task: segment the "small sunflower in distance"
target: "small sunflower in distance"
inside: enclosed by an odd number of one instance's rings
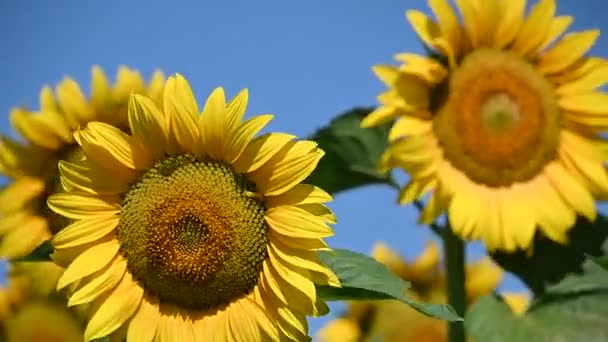
[[[422,223],[430,223],[440,214],[447,211],[452,230],[463,239],[482,239],[490,250],[529,250],[537,230],[553,241],[567,243],[567,234],[578,214],[592,221],[597,217],[594,199],[605,199],[608,192],[608,179],[604,165],[607,158],[606,143],[598,133],[608,127],[608,95],[599,89],[608,81],[608,64],[605,59],[585,56],[600,34],[595,30],[564,34],[573,20],[571,16],[555,16],[555,0],[543,0],[532,6],[529,14],[525,16],[526,1],[455,0],[463,22],[446,0],[429,0],[429,4],[438,21],[416,10],[407,11],[407,18],[422,41],[432,52],[428,57],[407,53],[395,55],[401,66],[377,66],[373,69],[380,79],[389,86],[389,90],[379,96],[380,106],[361,123],[366,127],[397,119],[389,135],[390,145],[381,163],[387,168],[399,167],[410,173],[411,179],[400,194],[400,203],[408,203],[430,191],[432,195],[420,217]]]
[[[314,170],[324,152],[312,141],[295,141],[293,135],[278,133],[255,136],[272,119],[272,115],[262,115],[243,121],[249,94],[245,89],[226,104],[223,88],[216,88],[207,100],[201,113],[188,83],[180,74],[167,80],[161,109],[146,96],[135,95],[130,99],[128,117],[131,135],[105,123],[93,122],[75,135],[87,158],[79,163],[60,161],[61,181],[67,191],[49,197],[48,204],[53,211],[76,221],[54,236],[55,261],[68,267],[58,283],[58,290],[72,284],[69,305],[91,303],[93,308],[85,334],[86,341],[125,331],[128,341],[257,341],[308,340],[306,316],[324,315],[329,309],[316,293],[315,284],[339,286],[339,279],[317,258],[316,251],[329,248],[322,239],[334,234],[328,223],[335,223],[335,216],[324,204],[333,198],[315,186],[300,183]]]
[[[49,211],[46,205],[46,200],[49,195],[62,190],[58,175],[57,164],[58,160],[77,160],[83,154],[73,138],[73,132],[90,121],[101,121],[110,123],[122,129],[127,129],[127,108],[128,98],[131,92],[146,94],[160,103],[165,76],[160,72],[156,72],[147,86],[138,72],[124,67],[119,68],[114,86],[110,86],[106,77],[101,68],[95,66],[92,70],[91,95],[89,100],[84,96],[77,82],[70,78],[66,78],[56,87],[55,92],[45,85],[40,94],[40,110],[32,111],[22,108],[13,109],[10,116],[13,128],[25,139],[25,144],[13,140],[7,137],[2,137],[0,143],[0,174],[9,177],[8,185],[0,189],[0,257],[17,257],[27,255],[37,246],[69,223],[63,218]]]

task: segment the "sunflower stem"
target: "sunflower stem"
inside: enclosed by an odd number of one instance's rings
[[[452,232],[449,226],[442,232],[445,258],[445,267],[447,278],[447,290],[448,304],[456,311],[459,316],[464,317],[466,306],[465,277],[464,265],[465,263],[465,255],[464,242]],[[448,322],[448,330],[449,342],[465,342],[465,332],[463,322]]]

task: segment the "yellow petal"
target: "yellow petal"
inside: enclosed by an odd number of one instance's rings
[[[29,216],[23,220],[20,226],[4,235],[0,243],[0,257],[5,258],[11,258],[24,256],[30,253],[44,241],[50,238],[50,234],[47,222],[44,218],[36,216]]]
[[[461,30],[458,18],[447,0],[429,0],[428,3],[437,19],[441,34],[446,38],[452,50],[457,52],[461,51],[462,46],[461,43]]]
[[[163,310],[163,312],[159,319],[157,332],[159,341],[175,341],[194,342],[192,327],[189,323],[185,322],[178,310],[173,309],[169,310]]]
[[[55,249],[67,248],[95,241],[112,232],[117,226],[120,218],[116,215],[107,216],[99,215],[87,219],[79,220],[69,225],[56,234],[53,239],[53,245]]]
[[[586,189],[578,182],[564,169],[562,165],[557,162],[553,162],[546,166],[545,171],[554,187],[556,188],[562,197],[571,207],[591,221],[594,221],[597,215],[593,199],[588,190]]]
[[[479,193],[473,189],[456,193],[449,203],[449,212],[448,216],[451,229],[462,237],[470,240],[475,239],[480,237],[480,233],[479,229],[476,229],[478,225],[478,214],[487,209],[482,206]],[[490,229],[485,227],[481,229]]]
[[[227,311],[227,313],[230,329],[236,341],[262,341],[262,336],[253,314],[257,313],[249,311],[250,303],[242,299],[232,304]]]
[[[231,131],[233,131],[240,125],[242,121],[247,108],[248,102],[248,89],[244,88],[235,97],[230,100],[226,106],[226,111],[228,119],[228,125]]]
[[[542,72],[548,74],[559,72],[570,66],[585,54],[593,45],[599,36],[599,30],[593,30],[589,31],[586,31],[568,34],[552,48],[540,57],[538,68]]]
[[[49,86],[43,86],[39,95],[40,109],[41,112],[59,112],[59,108],[52,90]]]
[[[553,19],[550,25],[549,29],[549,33],[539,49],[541,51],[548,47],[557,39],[564,33],[566,32],[568,28],[571,24],[574,19],[570,16],[558,16]]]
[[[257,327],[263,331],[266,335],[265,337],[270,341],[279,341],[278,331],[277,328],[269,316],[269,315],[265,309],[253,299],[253,296],[249,295],[238,302],[242,304],[243,311],[247,312],[247,315],[254,319],[257,323]]]
[[[266,213],[266,220],[272,230],[287,237],[302,238],[322,238],[332,236],[333,232],[331,228],[327,226],[323,220],[310,214],[305,210],[292,206],[281,206],[269,209]]]
[[[332,196],[320,188],[313,185],[305,184],[298,184],[290,190],[283,194],[276,196],[269,197],[265,199],[267,208],[270,208],[282,205],[293,205],[313,203],[325,203],[333,200]]]
[[[198,120],[198,125],[200,132],[202,144],[202,152],[214,159],[221,159],[223,155],[225,147],[229,141],[227,141],[229,129],[228,117],[226,111],[226,103],[224,89],[220,87],[213,90],[206,102],[202,113]]]
[[[503,277],[503,272],[497,265],[492,262],[490,258],[486,257],[476,262],[468,264],[465,269],[467,279],[466,284],[467,298],[472,302],[481,296],[493,291],[500,283]]]
[[[328,323],[319,330],[316,335],[316,339],[321,342],[334,342],[338,341],[345,342],[356,342],[360,340],[362,334],[357,322],[349,318],[336,318]]]
[[[268,233],[270,238],[274,240],[279,241],[283,244],[292,248],[300,249],[305,250],[312,250],[317,251],[322,250],[329,251],[331,250],[328,246],[322,239],[318,238],[304,238],[289,236],[282,235],[278,233],[271,229]]]
[[[391,143],[401,138],[408,136],[417,135],[421,135],[429,132],[432,128],[432,122],[408,116],[403,116],[391,127],[388,138]]]
[[[373,71],[379,79],[389,87],[393,86],[395,82],[399,76],[399,71],[396,67],[388,65],[376,65],[372,67]]]
[[[392,106],[380,106],[371,112],[362,120],[361,125],[362,128],[368,128],[380,125],[391,121],[395,119],[399,114],[398,110]]]
[[[157,69],[153,74],[149,83],[147,91],[147,96],[158,106],[162,106],[163,102],[163,94],[165,83],[165,76],[163,72]]]
[[[116,182],[131,183],[135,180],[138,174],[135,168],[135,160],[129,158],[129,156],[136,157],[130,148],[139,148],[133,146],[127,141],[122,138],[120,134],[108,137],[99,137],[99,131],[94,131],[87,129],[75,132],[74,136],[76,140],[83,149],[89,163],[93,166],[105,172],[115,179]],[[145,164],[146,158],[138,157],[138,165]],[[118,142],[119,145],[108,146],[108,140],[114,142]]]
[[[29,146],[24,146],[4,136],[0,136],[0,169],[6,174],[14,177],[17,176],[27,176],[38,175],[45,167],[48,162],[48,150]]]
[[[569,112],[565,112],[564,116],[566,123],[572,123],[575,125],[582,125],[586,129],[596,130],[608,128],[608,116],[588,115],[582,115],[578,113]]]
[[[189,84],[181,75],[178,74],[174,77],[170,77],[165,85],[164,94],[164,111],[166,119],[169,124],[168,136],[171,143],[171,151],[177,153],[187,151],[187,152],[196,153],[199,145],[199,138],[200,134],[197,126],[198,114],[198,108]]]
[[[531,201],[538,224],[541,229],[550,239],[564,243],[568,240],[565,232],[574,224],[576,217],[573,209],[567,205],[563,197],[559,194],[554,186],[549,181],[545,174],[537,176],[537,178],[526,185],[528,188],[526,192],[537,194],[539,200]]]
[[[57,285],[57,289],[60,290],[68,285],[93,273],[103,268],[117,255],[119,248],[118,242],[114,240],[113,240],[96,245],[88,249],[78,256],[67,268],[59,280]]]
[[[412,180],[405,186],[400,190],[398,201],[399,205],[404,205],[409,204],[415,200],[423,196],[431,190],[436,187],[436,182],[428,179],[422,180]]]
[[[422,12],[415,10],[408,10],[406,13],[406,18],[409,22],[419,38],[420,38],[427,47],[434,49],[436,48],[435,39],[440,36],[440,29],[438,25]]]
[[[557,95],[566,96],[573,94],[587,93],[604,86],[608,83],[608,63],[603,63],[592,69],[592,71],[582,75],[581,77],[561,85],[556,90]]]
[[[284,304],[289,305],[291,309],[304,313],[311,316],[315,311],[314,304],[316,300],[316,290],[309,276],[306,276],[292,269],[275,259],[273,252],[269,249],[269,259],[263,264],[263,275],[269,282],[274,290],[273,294],[278,296]]]
[[[101,67],[97,65],[92,67],[91,90],[91,103],[97,108],[103,108],[108,106],[111,102],[112,92],[107,78]]]
[[[27,205],[36,199],[41,200],[44,195],[44,191],[45,187],[44,180],[36,178],[23,177],[17,179],[13,182],[1,188],[0,195],[0,213],[7,213],[22,209]]]
[[[582,180],[591,185],[594,190],[599,194],[608,194],[608,176],[606,171],[602,154],[591,142],[582,137],[565,130],[561,134],[560,138],[562,142],[559,149],[559,154],[561,158],[569,163],[574,169],[578,173],[584,177]]]
[[[207,330],[210,336],[206,336],[205,342],[207,340],[214,342],[236,342],[232,336],[231,332],[229,330],[229,324],[226,309],[222,310],[218,310],[215,315],[205,317],[204,320],[207,326],[205,330]]]
[[[164,121],[164,115],[158,108],[153,101],[146,97],[135,94],[129,98],[128,113],[128,119],[130,128],[136,143],[140,145],[138,150],[146,150],[152,161],[160,161],[165,155],[165,147],[167,136],[167,130]]]
[[[340,282],[335,273],[331,271],[328,267],[322,264],[314,251],[308,251],[292,248],[282,244],[278,241],[271,241],[269,248],[273,250],[275,257],[283,263],[291,265],[294,268],[304,269],[322,274],[326,277],[326,284],[336,287],[340,287]]]
[[[394,88],[406,106],[411,108],[412,110],[419,109],[424,109],[428,108],[430,96],[430,89],[428,84],[423,80],[415,76],[406,74],[402,74],[395,80]]]
[[[133,93],[140,93],[145,89],[145,84],[143,79],[139,71],[131,69],[123,65],[120,65],[117,71],[116,80],[115,84],[113,88],[113,94],[119,102],[126,102],[129,96]]]
[[[32,217],[38,217],[42,219],[40,216],[30,210],[20,210],[14,212],[2,215],[2,219],[0,221],[0,235],[4,235],[8,233],[25,225],[27,221],[31,220]]]
[[[92,120],[94,117],[94,113],[91,109],[77,82],[70,78],[65,78],[58,86],[56,90],[60,106],[65,114],[67,120],[72,129],[78,129],[80,125]]]
[[[487,188],[480,188],[479,190],[480,200],[483,205],[483,210],[479,212],[477,219],[477,229],[481,235],[481,237],[490,251],[501,249],[511,250],[513,247],[512,241],[505,238],[504,226],[500,220],[501,214],[501,202],[502,200],[501,191]]]
[[[131,317],[141,302],[143,295],[143,289],[132,280],[131,275],[127,272],[119,284],[92,315],[89,321],[84,334],[85,340],[88,341],[98,338],[102,338],[116,330]]]
[[[283,133],[269,133],[255,138],[245,149],[234,163],[233,166],[236,171],[242,173],[252,172],[258,169],[282,149],[283,147],[296,137],[292,135]]]
[[[414,169],[425,169],[434,163],[437,158],[437,149],[432,147],[428,138],[424,136],[412,136],[405,139],[400,140],[392,144],[386,152],[387,157],[383,162],[383,167],[390,168],[398,166],[410,171],[410,172],[414,178],[422,178],[427,175],[418,172],[414,175]]]
[[[515,246],[522,250],[527,250],[531,245],[536,229],[536,223],[533,208],[529,202],[533,199],[529,199],[530,195],[524,190],[528,189],[518,184],[514,184],[510,188],[505,190],[503,196],[503,200],[501,204],[501,218],[507,239],[513,240]],[[517,215],[513,215],[513,213],[522,213]]]
[[[33,115],[27,111],[22,109],[13,109],[10,116],[12,125],[16,131],[28,141],[42,147],[53,150],[57,149],[66,142],[62,139],[59,135],[55,133],[55,128],[42,120],[41,114]],[[57,127],[63,129],[67,127]]]
[[[524,16],[526,4],[526,0],[512,0],[508,1],[500,1],[498,2],[499,9],[502,14],[501,18],[498,20],[496,29],[494,33],[494,37],[492,40],[492,46],[496,48],[502,48],[510,44],[517,35],[524,21]]]
[[[439,84],[447,75],[447,70],[438,62],[430,58],[410,53],[400,53],[394,56],[398,60],[405,64],[399,66],[399,72],[409,74],[417,77],[425,81],[430,84]],[[438,0],[442,2],[446,0]]]
[[[436,219],[448,209],[448,201],[442,193],[442,190],[438,187],[437,187],[421,213],[418,222],[425,224],[429,224],[433,223]],[[426,188],[420,189],[423,191],[428,190],[428,183]]]
[[[549,30],[555,13],[556,7],[555,0],[540,0],[538,3],[532,6],[532,10],[522,26],[513,44],[512,50],[520,56],[526,56],[536,52],[549,34]]]
[[[88,158],[100,160],[106,160],[111,158],[129,168],[135,170],[147,170],[153,165],[153,161],[148,151],[153,146],[143,146],[136,141],[132,136],[126,134],[119,129],[106,123],[98,122],[92,122],[88,124],[86,129],[79,132],[79,141]],[[93,158],[97,155],[102,153],[105,155],[99,158]],[[105,154],[100,150],[105,150]],[[107,156],[108,152],[111,155]]]
[[[129,183],[118,181],[110,177],[102,171],[93,167],[88,163],[72,163],[65,161],[59,161],[58,167],[61,177],[61,185],[68,191],[86,192],[91,194],[112,195],[120,194],[126,192],[129,188]]]
[[[570,111],[579,112],[584,114],[605,116],[608,111],[608,94],[601,92],[591,92],[593,93],[571,94],[563,97],[558,100],[558,105],[563,109]]]
[[[286,192],[302,181],[310,175],[316,167],[319,161],[323,157],[324,152],[316,147],[317,143],[309,141],[298,141],[296,142],[289,142],[269,160],[258,169],[248,174],[248,178],[254,181],[256,187],[256,191],[265,196],[275,196]]]
[[[59,193],[49,196],[47,203],[50,208],[57,213],[68,218],[79,220],[101,215],[105,215],[109,216],[118,214],[120,210],[120,202],[118,196],[89,196],[73,193]]]
[[[126,262],[121,256],[116,256],[112,262],[104,268],[96,272],[90,276],[91,280],[78,289],[71,295],[67,304],[69,306],[91,303],[102,295],[114,289],[117,284],[121,281],[126,270]]]
[[[160,314],[155,305],[151,304],[145,297],[141,302],[139,307],[129,325],[127,336],[127,340],[131,342],[153,342],[155,337],[160,316]]]
[[[273,115],[258,115],[240,124],[236,130],[230,135],[226,137],[227,147],[224,152],[219,158],[223,160],[230,165],[242,154],[245,149],[251,142],[255,135],[259,133],[273,118]]]

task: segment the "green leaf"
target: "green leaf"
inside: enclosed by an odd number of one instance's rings
[[[29,255],[17,258],[12,259],[12,261],[17,262],[38,262],[51,261],[51,254],[53,253],[54,249],[50,241],[51,240],[46,240],[33,250]]]
[[[329,125],[317,131],[310,139],[317,142],[326,153],[315,170],[305,182],[316,185],[333,194],[365,185],[382,183],[389,184],[393,182],[389,173],[383,173],[377,170],[378,163],[384,151],[388,145],[388,132],[391,125],[387,124],[372,128],[360,128],[360,122],[374,108],[356,108],[342,114],[331,121]]]
[[[593,223],[579,217],[574,228],[568,233],[569,243],[564,245],[551,241],[544,237],[537,234],[534,240],[533,254],[529,255],[523,251],[512,253],[506,253],[498,252],[491,255],[495,261],[503,268],[519,277],[535,294],[540,295],[553,285],[559,283],[562,279],[570,274],[584,272],[583,265],[589,256],[598,257],[605,254],[606,246],[601,246],[607,241],[608,233],[608,220],[602,216],[598,216],[597,220]]]
[[[491,342],[530,341],[538,342],[577,341],[591,342],[608,340],[608,291],[604,290],[555,297],[531,308],[525,315],[521,316],[514,315],[508,306],[499,298],[493,295],[484,296],[471,307],[466,315],[465,326],[470,335],[478,341]]]
[[[462,320],[449,305],[443,304],[421,303],[409,298],[406,293],[409,284],[394,274],[384,265],[366,255],[343,249],[336,249],[332,252],[321,251],[318,256],[340,279],[342,287],[338,288],[326,286],[318,286],[319,295],[326,300],[370,300],[397,299],[409,305],[418,311],[429,316],[449,321],[458,321]]]
[[[483,297],[470,308],[466,315],[465,325],[471,335],[480,341],[500,342],[509,341],[608,341],[608,273],[590,259],[583,263],[582,273],[569,273],[558,283],[547,287],[546,292],[534,300],[525,315],[519,316],[512,313],[510,309],[500,298],[491,295]]]
[[[604,256],[595,258],[591,257],[591,259],[594,263],[602,268],[607,271],[608,271],[608,256]]]
[[[549,286],[547,289],[548,294],[552,295],[567,294],[572,294],[574,293],[608,289],[608,273],[603,270],[601,266],[597,265],[592,259],[589,259],[583,263],[582,267],[583,273],[571,273],[566,275],[559,283]]]

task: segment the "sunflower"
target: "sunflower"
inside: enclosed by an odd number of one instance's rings
[[[447,337],[447,331],[445,322],[425,316],[400,301],[376,301],[372,302],[354,302],[350,304],[345,315],[336,319],[321,329],[318,333],[318,339],[322,342],[398,341],[445,341]],[[438,245],[430,242],[414,262],[406,262],[399,254],[383,243],[379,243],[374,247],[372,255],[375,259],[384,264],[394,273],[411,284],[407,294],[413,298],[426,302],[445,303],[446,279],[440,264],[440,250]],[[503,273],[491,260],[488,258],[466,265],[466,288],[467,300],[470,304],[480,297],[493,291],[501,281]],[[517,302],[513,304],[520,304],[519,309],[525,304]],[[520,300],[518,296],[513,302]]]
[[[605,59],[585,56],[598,37],[600,31],[594,30],[564,34],[573,20],[568,16],[555,16],[555,0],[540,0],[525,17],[526,0],[500,1],[496,0],[456,1],[462,17],[462,24],[447,0],[430,0],[429,4],[437,18],[436,22],[421,12],[408,10],[406,17],[431,53],[428,57],[407,53],[395,55],[402,64],[398,67],[379,65],[373,70],[390,89],[378,97],[382,105],[364,119],[361,126],[368,127],[396,119],[389,135],[390,145],[381,163],[384,168],[400,167],[412,176],[400,195],[400,202],[404,204],[433,192],[420,217],[422,224],[431,222],[442,213],[447,211],[452,230],[463,239],[482,239],[490,250],[529,250],[536,231],[554,241],[566,244],[568,231],[573,225],[578,214],[593,222],[596,217],[595,199],[605,199],[608,192],[608,178],[603,164],[606,159],[606,143],[599,133],[608,126],[608,96],[599,89],[608,79],[608,64]]]
[[[76,162],[60,161],[61,182],[68,191],[50,196],[48,204],[53,211],[76,221],[53,237],[54,261],[68,266],[58,283],[59,290],[73,284],[69,305],[91,303],[93,308],[84,338],[90,340],[123,330],[129,341],[259,341],[308,340],[306,315],[317,316],[327,313],[328,308],[317,295],[315,284],[339,286],[339,280],[317,257],[316,250],[329,249],[322,238],[334,235],[328,223],[335,223],[335,216],[324,204],[332,197],[315,186],[300,183],[313,171],[324,152],[312,141],[295,141],[292,135],[275,132],[254,137],[272,119],[272,115],[262,115],[243,121],[249,93],[245,89],[226,104],[223,88],[216,88],[208,98],[201,113],[187,81],[179,74],[167,81],[161,110],[146,96],[132,95],[128,109],[129,135],[108,124],[94,122],[75,134],[87,160]]]
[[[84,328],[78,313],[67,308],[63,299],[53,294],[59,267],[51,263],[10,263],[7,286],[0,288],[0,341],[13,342],[25,341],[72,342],[82,341],[82,335]]]
[[[73,139],[73,132],[90,121],[101,121],[113,124],[122,129],[129,129],[126,117],[128,98],[131,92],[147,94],[157,101],[161,101],[164,76],[159,72],[155,73],[150,83],[146,85],[138,72],[124,67],[119,68],[115,85],[111,88],[107,79],[100,67],[95,66],[92,70],[91,96],[88,100],[82,93],[78,84],[71,78],[64,79],[56,88],[54,94],[50,87],[45,86],[40,93],[40,110],[35,112],[22,108],[11,110],[11,121],[14,128],[25,139],[24,144],[3,136],[0,141],[0,174],[9,177],[9,184],[0,190],[0,257],[17,257],[27,255],[36,247],[67,224],[65,219],[50,212],[46,206],[46,200],[49,195],[62,190],[58,180],[57,160],[77,160],[81,155],[80,149]]]

